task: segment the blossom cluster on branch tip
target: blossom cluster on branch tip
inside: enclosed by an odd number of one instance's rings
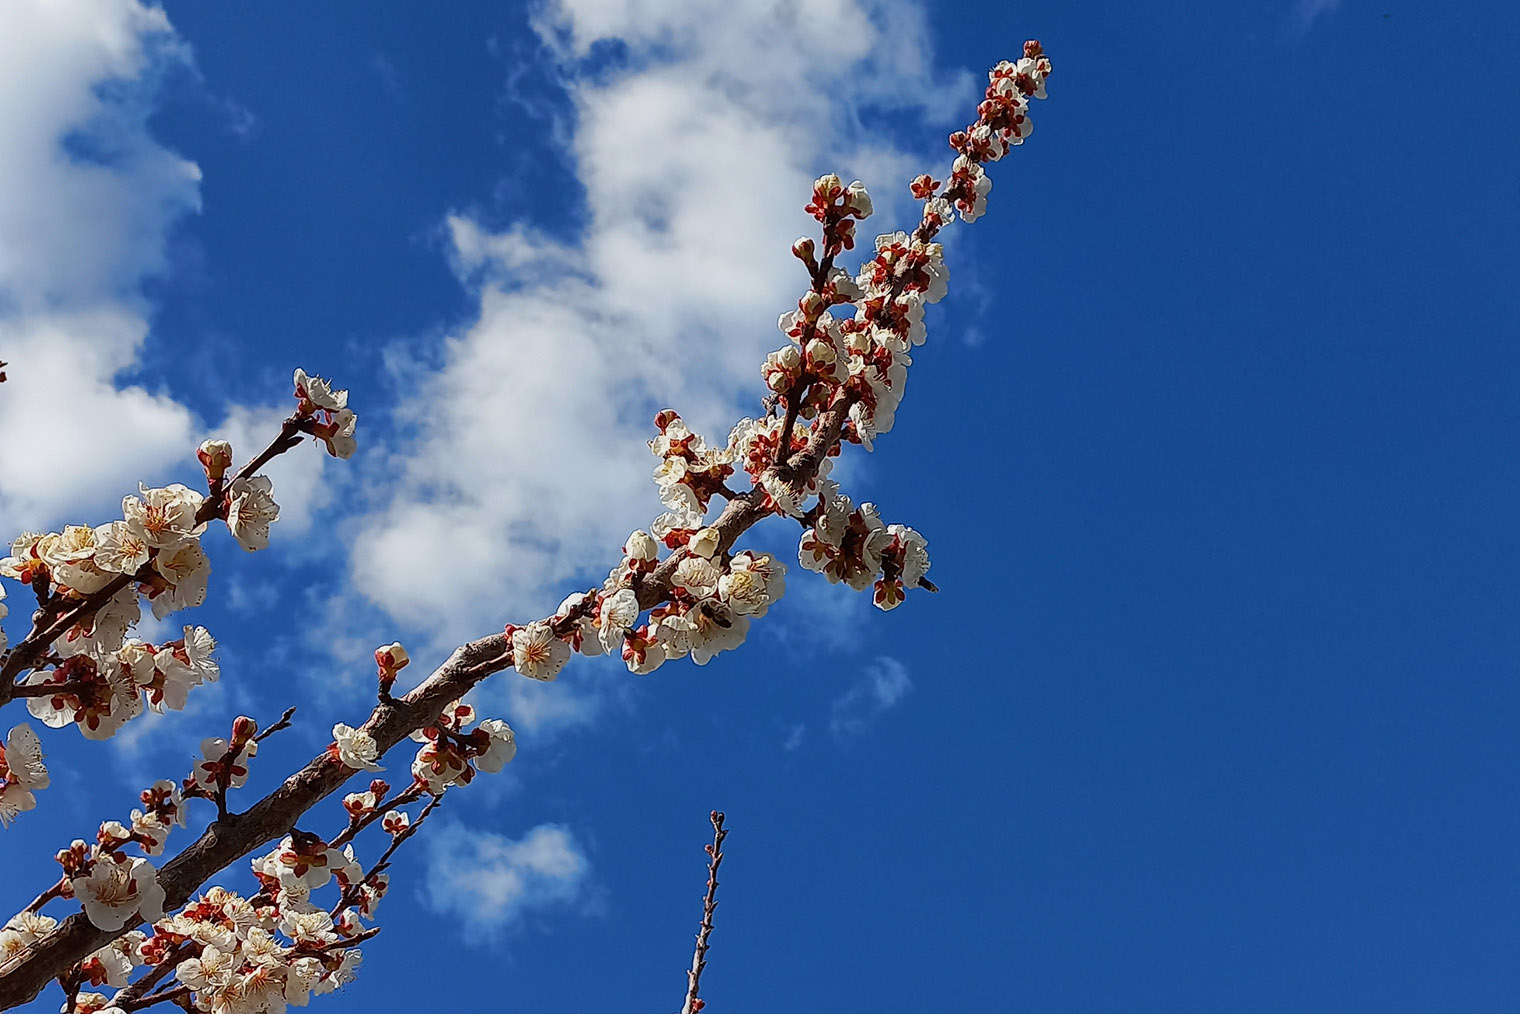
[[[296,369],[293,377],[298,404],[297,413],[303,419],[310,420],[309,432],[324,444],[332,456],[344,459],[350,458],[356,448],[355,431],[357,420],[356,414],[347,407],[348,390],[334,390],[329,382],[320,378],[307,375],[304,370]]]
[[[256,472],[266,461],[300,443],[303,433],[321,441],[334,456],[346,458],[353,452],[356,417],[347,406],[348,393],[298,369],[294,375],[296,409],[267,449],[240,472],[232,473],[233,449],[225,440],[206,440],[195,451],[208,487],[204,495],[180,483],[152,488],[145,486],[122,500],[122,518],[98,526],[68,525],[58,532],[22,534],[12,542],[9,555],[0,560],[0,576],[28,586],[39,601],[31,633],[8,651],[3,629],[0,637],[0,677],[10,683],[0,702],[24,697],[32,714],[52,729],[75,723],[88,739],[105,739],[146,710],[184,709],[190,689],[219,677],[214,640],[204,626],[186,626],[180,639],[157,645],[127,636],[141,618],[141,601],[146,598],[156,619],[204,602],[212,566],[200,540],[212,520],[222,520],[237,543],[248,552],[268,547],[270,527],[281,514],[270,478]],[[16,782],[0,798],[4,822],[36,803],[31,791]],[[0,585],[0,619],[6,615],[5,588]]]
[[[910,526],[882,523],[874,504],[855,505],[830,476],[833,458],[850,442],[871,451],[876,437],[891,430],[905,390],[912,349],[926,342],[925,307],[945,297],[950,279],[938,233],[957,218],[970,223],[985,213],[991,182],[984,169],[1030,136],[1029,99],[1043,97],[1051,65],[1037,42],[1028,42],[1021,59],[995,65],[975,122],[948,138],[957,154],[946,181],[922,174],[909,182],[910,194],[923,205],[916,228],[877,235],[870,255],[852,275],[835,261],[856,246],[856,225],[872,215],[875,206],[864,184],[827,173],[815,180],[806,210],[822,225],[821,241],[800,237],[791,247],[812,283],[777,326],[790,342],[767,356],[760,370],[770,395],[764,417],[740,419],[723,445],[711,444],[669,408],[655,415],[653,478],[666,513],[626,540],[621,561],[598,590],[571,595],[548,620],[507,628],[511,663],[522,676],[554,680],[572,652],[619,654],[631,672],[647,674],[668,660],[689,656],[700,665],[743,642],[752,617],[761,617],[784,590],[786,567],[766,553],[733,550],[719,527],[706,521],[715,497],[795,519],[803,526],[798,555],[801,566],[858,590],[872,589],[872,602],[884,611],[898,607],[912,588],[930,589],[928,541]],[[655,605],[643,593],[661,572]],[[739,493],[729,483],[742,473],[751,483]]]

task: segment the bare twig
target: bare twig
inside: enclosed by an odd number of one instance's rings
[[[293,706],[286,709],[279,720],[253,737],[254,742],[261,742],[276,733],[291,727],[291,720],[297,708]]]
[[[688,986],[681,1014],[696,1014],[704,1008],[705,1002],[699,998],[700,978],[705,967],[710,935],[713,928],[713,917],[717,905],[716,896],[719,868],[723,860],[722,844],[728,833],[724,826],[725,813],[715,810],[710,813],[710,820],[714,830],[714,841],[705,847],[709,856],[707,885],[703,903],[703,915],[696,938],[696,944],[691,967],[687,973]]]

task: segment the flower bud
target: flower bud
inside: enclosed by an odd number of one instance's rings
[[[395,673],[409,664],[409,657],[406,650],[400,642],[394,642],[375,650],[375,657],[377,665],[383,670],[388,669]]]
[[[830,173],[820,177],[815,181],[813,189],[815,198],[825,203],[830,203],[839,196],[843,189],[843,184],[841,179],[838,175]]]
[[[865,186],[861,181],[855,180],[847,188],[844,199],[844,210],[859,219],[869,218],[873,211],[873,204]]]
[[[240,749],[250,741],[258,731],[258,726],[255,720],[247,716],[239,716],[234,721],[232,727],[232,737],[230,745],[230,749]]]
[[[811,262],[815,255],[815,245],[813,239],[803,236],[794,241],[791,248],[794,256],[805,262]]]
[[[625,543],[624,550],[626,556],[631,560],[647,563],[656,560],[658,556],[658,543],[647,533],[641,530],[633,532]]]
[[[698,556],[705,558],[711,558],[717,551],[719,543],[719,535],[716,530],[710,527],[704,527],[694,534],[688,544],[689,550]]]
[[[208,439],[200,444],[196,454],[205,471],[208,480],[215,482],[221,480],[232,463],[232,447],[228,441]]]
[[[809,342],[806,350],[810,363],[816,367],[829,366],[837,361],[837,353],[831,342],[816,338]]]

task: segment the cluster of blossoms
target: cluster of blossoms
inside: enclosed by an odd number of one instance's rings
[[[212,520],[222,520],[237,543],[250,552],[268,547],[270,527],[281,513],[269,477],[255,473],[268,460],[300,443],[304,433],[322,442],[333,456],[347,458],[353,453],[356,416],[347,406],[348,393],[298,369],[294,375],[295,409],[272,444],[241,471],[232,474],[233,448],[224,440],[206,440],[196,451],[208,488],[204,495],[181,484],[141,489],[122,500],[122,518],[99,526],[69,525],[58,532],[21,534],[0,563],[0,575],[30,587],[39,604],[30,635],[0,657],[0,702],[24,697],[32,714],[52,729],[75,723],[88,739],[106,739],[144,711],[183,710],[191,688],[218,679],[214,640],[204,626],[185,626],[182,638],[159,645],[128,637],[141,617],[141,601],[146,598],[155,619],[204,602],[212,565],[200,541]],[[0,804],[8,819],[34,801],[18,784],[9,792],[17,805]],[[0,652],[8,644],[0,630]]]
[[[226,818],[225,794],[247,782],[248,764],[264,737],[289,725],[290,713],[262,733],[246,715],[235,720],[229,738],[207,738],[191,774],[180,785],[163,779],[141,793],[142,808],[132,810],[130,823],[102,822],[93,845],[80,839],[56,855],[63,871],[61,879],[0,931],[0,969],[59,925],[38,910],[54,899],[75,899],[93,927],[119,935],[61,977],[74,1011],[128,1012],[166,1000],[213,1014],[274,1014],[347,984],[363,958],[358,945],[379,931],[372,923],[389,888],[389,864],[396,849],[420,827],[451,785],[468,783],[477,771],[496,772],[515,756],[512,730],[498,719],[476,722],[474,709],[457,702],[413,738],[422,742],[408,787],[394,795],[381,779],[343,799],[347,823],[332,839],[293,829],[271,851],[250,859],[259,890],[249,897],[215,886],[172,915],[165,912],[165,892],[148,857],[161,855],[172,827],[187,825],[187,801],[199,797],[216,801],[220,818]],[[0,755],[0,772],[21,771],[24,783],[47,782],[35,738],[23,729],[14,731]],[[373,759],[375,742],[360,730],[339,726],[342,731],[328,753],[340,764]],[[390,843],[376,864],[364,870],[354,852],[353,838],[376,823]],[[404,808],[426,797],[432,798],[415,818]],[[337,893],[328,903],[317,904],[317,892],[330,887]],[[376,654],[391,659],[405,650],[391,644]],[[85,991],[87,986],[117,989],[115,996]]]
[[[810,526],[803,533],[799,548],[800,562],[805,569],[823,574],[832,583],[844,583],[861,592],[874,584],[873,603],[884,610],[890,610],[903,602],[906,588],[927,586],[926,575],[930,565],[926,540],[913,529],[902,525],[883,525],[874,504],[864,503],[855,509],[849,497],[841,495],[833,499],[825,510],[815,512]]]
[[[356,414],[347,407],[348,390],[334,390],[328,381],[308,375],[304,370],[296,369],[293,376],[296,397],[298,401],[297,418],[303,421],[302,431],[309,433],[322,442],[333,457],[349,459],[356,449],[355,431],[357,420]]]
[[[667,661],[689,656],[702,665],[717,654],[743,644],[752,617],[761,617],[784,592],[786,567],[768,554],[747,551],[732,555],[719,553],[716,529],[677,527],[679,520],[669,513],[655,523],[655,534],[636,530],[624,545],[624,556],[597,592],[573,594],[564,600],[551,619],[519,627],[508,627],[514,666],[520,674],[542,680],[554,679],[573,650],[589,655],[618,654],[632,673],[648,674]],[[655,570],[661,545],[682,550],[673,572],[672,587],[643,623],[637,587]]]
[[[853,275],[834,262],[855,246],[857,224],[873,214],[873,202],[863,183],[826,174],[815,181],[807,210],[822,226],[822,244],[804,236],[793,244],[792,253],[805,265],[812,285],[777,324],[790,343],[767,356],[761,374],[771,395],[765,417],[739,421],[722,447],[710,444],[672,409],[655,416],[654,481],[667,512],[626,540],[622,558],[599,590],[571,595],[548,620],[507,628],[511,662],[520,674],[539,680],[554,680],[574,650],[585,654],[618,653],[632,673],[648,673],[666,661],[690,655],[699,665],[744,641],[751,618],[761,616],[784,591],[785,567],[766,553],[728,551],[718,528],[706,522],[714,497],[742,502],[762,513],[794,517],[803,527],[798,556],[803,567],[858,590],[872,589],[873,604],[886,611],[899,606],[910,588],[931,589],[927,540],[910,526],[883,524],[873,504],[855,505],[830,478],[831,461],[848,442],[871,449],[875,438],[891,429],[904,393],[912,349],[925,342],[924,308],[947,293],[949,274],[937,233],[957,218],[969,223],[984,214],[991,183],[983,168],[1030,136],[1029,99],[1043,98],[1050,65],[1038,42],[1029,42],[1020,60],[994,66],[976,122],[948,139],[957,155],[946,182],[924,174],[910,181],[910,194],[923,205],[916,229],[877,235],[871,255]],[[749,491],[737,494],[728,483],[741,471],[752,481]],[[658,595],[642,595],[658,570]],[[808,459],[806,469],[791,466],[797,456]],[[835,412],[847,412],[842,424],[828,419]],[[382,663],[382,696],[389,692]]]
[[[410,768],[416,785],[435,796],[454,784],[469,784],[478,770],[490,773],[497,772],[517,755],[514,731],[501,719],[484,719],[472,729],[467,727],[476,722],[476,709],[457,700],[442,711],[436,722],[411,734],[411,739],[421,744]]]
[[[219,667],[212,654],[217,644],[205,627],[185,627],[180,639],[156,645],[131,638],[109,653],[100,648],[60,658],[52,669],[35,671],[23,681],[29,711],[51,729],[75,723],[87,739],[106,739],[146,708],[158,712],[184,709],[191,688],[219,679]]]

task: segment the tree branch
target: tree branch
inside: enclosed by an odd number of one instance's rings
[[[709,857],[707,886],[703,904],[703,915],[696,938],[696,944],[691,967],[688,973],[688,987],[681,1014],[698,1014],[706,1004],[699,997],[700,979],[706,964],[706,959],[716,906],[717,876],[723,859],[722,844],[728,832],[724,827],[725,814],[715,810],[710,813],[710,820],[714,829],[714,841],[705,848]]]

